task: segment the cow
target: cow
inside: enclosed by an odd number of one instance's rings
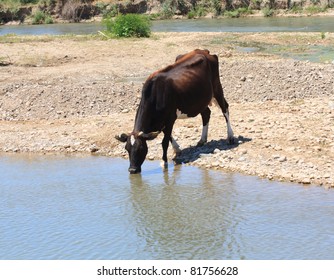
[[[170,141],[176,153],[180,153],[180,148],[172,136],[172,132],[173,126],[177,118],[184,117],[194,117],[201,113],[203,127],[201,137],[198,143],[199,147],[207,142],[208,128],[211,112],[209,108],[213,99],[219,105],[225,118],[227,126],[227,139],[230,144],[234,142],[233,132],[230,124],[229,115],[228,104],[224,97],[222,86],[220,80],[218,59],[217,55],[211,55],[209,51],[196,49],[184,55],[180,55],[176,58],[175,63],[155,72],[148,77],[143,86],[141,100],[136,113],[134,128],[131,133],[125,133],[115,136],[116,140],[126,143],[125,147],[129,155],[130,166],[128,170],[131,174],[140,173],[142,165],[146,157],[148,150],[147,141],[155,139],[161,132],[165,133],[162,142],[163,154],[162,158],[164,167],[167,168],[167,152]]]

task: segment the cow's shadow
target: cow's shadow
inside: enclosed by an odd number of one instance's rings
[[[235,138],[234,144],[229,144],[225,139],[217,140],[212,140],[204,145],[202,146],[191,146],[187,148],[182,149],[181,153],[176,156],[173,160],[176,164],[179,164],[193,162],[200,158],[204,154],[212,154],[217,149],[221,151],[224,150],[229,150],[234,149],[240,145],[241,145],[246,142],[252,141],[252,139],[250,138],[246,138],[242,136],[238,136],[240,137]]]

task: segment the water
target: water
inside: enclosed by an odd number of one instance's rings
[[[260,17],[258,18],[239,18],[207,19],[185,20],[168,20],[152,21],[152,31],[155,32],[334,32],[333,17],[318,17],[280,18],[270,18]],[[41,35],[46,34],[53,35],[76,34],[94,34],[105,27],[100,23],[71,23],[69,24],[32,25],[6,26],[0,26],[0,35],[4,35],[13,33],[19,35]]]
[[[128,164],[126,160],[103,157],[36,156],[4,155],[0,157],[1,180],[0,187],[0,259],[334,259],[334,190],[327,191],[319,187],[305,187],[298,185],[271,182],[252,177],[235,174],[204,170],[188,166],[170,166],[168,172],[162,172],[157,162],[144,162],[142,175],[129,175],[127,171]]]

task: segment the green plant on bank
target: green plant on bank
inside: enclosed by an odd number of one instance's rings
[[[32,24],[51,24],[53,23],[53,19],[52,18],[49,14],[44,12],[45,11],[37,10],[32,16]]]
[[[216,16],[221,15],[222,11],[222,4],[221,0],[211,0],[213,10],[214,10]]]
[[[291,13],[298,14],[303,12],[303,10],[301,6],[295,5],[289,9],[290,14]]]
[[[10,12],[12,16],[12,19],[13,21],[20,8],[21,4],[20,0],[2,0],[0,3],[0,13],[1,11],[5,12],[9,11]]]
[[[326,12],[327,11],[327,7],[323,7],[312,5],[313,6],[309,6],[305,8],[305,11],[309,14],[315,14],[323,12]]]
[[[196,6],[189,11],[187,15],[188,19],[192,19],[198,17],[202,17],[206,15],[207,13],[207,11],[204,6],[200,5],[198,5]]]
[[[103,17],[115,17],[119,13],[119,9],[117,5],[115,4],[111,5],[103,2],[98,2],[97,1],[96,6],[100,14],[102,14]]]
[[[143,15],[135,14],[128,14],[124,15],[120,14],[114,18],[108,17],[103,20],[103,22],[107,29],[107,33],[113,36],[118,37],[149,37],[151,33],[151,23],[148,17]]]
[[[169,19],[170,18],[175,14],[176,10],[175,4],[174,6],[173,4],[173,0],[167,0],[162,3],[161,15],[160,13],[161,18],[165,19]]]
[[[253,12],[250,8],[246,7],[242,8],[239,8],[234,10],[228,11],[226,11],[224,12],[224,16],[233,18],[237,18],[243,16],[252,14]]]
[[[262,13],[264,16],[265,17],[272,17],[274,14],[274,10],[267,7],[266,7],[262,9]]]
[[[325,32],[321,32],[321,39],[325,39],[326,37]]]

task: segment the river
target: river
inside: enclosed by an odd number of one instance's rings
[[[1,155],[0,160],[0,168],[2,172],[0,187],[0,259],[185,259],[334,259],[334,191],[312,186],[307,187],[288,183],[271,182],[254,177],[203,169],[184,165],[170,166],[168,172],[163,172],[156,161],[145,161],[142,175],[129,175],[127,171],[128,161],[114,158],[89,156],[79,156]]]
[[[334,17],[301,17],[293,18],[287,17],[267,18],[263,17],[249,18],[242,18],[203,19],[189,20],[162,20],[152,21],[152,31],[155,32],[334,32]],[[12,34],[23,35],[39,35],[48,34],[53,35],[76,34],[93,34],[100,30],[104,30],[104,26],[100,23],[95,22],[93,23],[80,23],[60,24],[36,25],[0,26],[0,35]]]

